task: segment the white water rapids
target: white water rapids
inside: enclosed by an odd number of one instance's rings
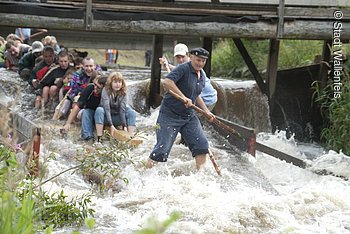
[[[124,168],[123,175],[129,180],[129,184],[121,186],[120,192],[110,193],[103,195],[96,193],[92,200],[96,223],[94,233],[131,233],[144,227],[150,217],[163,221],[174,211],[181,212],[181,218],[168,229],[166,233],[313,233],[350,233],[350,167],[348,156],[331,151],[326,152],[320,147],[314,144],[300,144],[286,139],[283,132],[277,134],[263,133],[258,134],[258,141],[304,159],[312,168],[302,169],[257,151],[256,158],[244,153],[238,153],[230,148],[224,140],[215,138],[216,134],[206,129],[213,152],[222,171],[222,177],[218,177],[209,159],[203,171],[197,171],[189,150],[184,145],[174,145],[167,163],[162,163],[151,169],[145,169],[137,163],[137,166],[129,165]],[[42,136],[41,157],[45,158],[52,152],[56,157],[47,162],[47,178],[73,166],[70,157],[80,145],[70,138],[64,139],[53,136]],[[44,189],[51,192],[57,192],[63,190],[66,195],[75,196],[91,191],[91,186],[78,174],[66,173],[44,185]],[[130,157],[136,162],[146,160],[155,143],[155,135],[147,129],[144,143],[137,148],[130,151]],[[150,116],[138,115],[137,125],[140,130],[154,126],[158,113],[157,109],[152,111]],[[328,175],[324,177],[311,171],[326,169],[344,177],[348,180]],[[70,229],[64,228],[53,233],[70,233]],[[80,233],[91,233],[83,228]]]

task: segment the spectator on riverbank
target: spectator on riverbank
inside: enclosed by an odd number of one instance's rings
[[[35,66],[35,59],[43,55],[42,54],[44,48],[43,44],[39,41],[35,41],[32,45],[32,47],[29,51],[29,52],[24,55],[19,61],[19,73],[21,78],[26,81],[29,79],[30,74]]]
[[[145,66],[150,67],[151,58],[152,52],[151,50],[147,50],[145,53]]]

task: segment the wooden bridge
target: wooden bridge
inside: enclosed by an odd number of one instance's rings
[[[247,3],[241,0],[183,1],[138,1],[78,0],[68,1],[44,0],[46,3],[39,3],[16,1],[8,1],[0,0],[0,27],[4,28],[23,27],[40,28],[44,27],[58,33],[70,32],[74,39],[78,38],[76,34],[80,35],[80,40],[96,32],[101,33],[101,38],[107,37],[106,33],[111,33],[110,37],[115,39],[116,35],[126,34],[138,42],[146,35],[145,39],[149,39],[148,35],[165,35],[173,38],[184,37],[196,38],[201,37],[220,38],[227,37],[231,38],[288,39],[321,39],[326,40],[332,38],[333,23],[335,19],[334,12],[340,9],[343,15],[341,19],[343,25],[342,38],[346,40],[350,39],[350,0],[344,0],[263,0],[252,0]],[[105,39],[100,42],[95,40],[94,47],[107,48],[101,44],[109,42]],[[69,34],[64,36],[69,38]]]

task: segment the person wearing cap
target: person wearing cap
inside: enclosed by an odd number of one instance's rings
[[[208,141],[205,135],[199,120],[194,110],[190,107],[194,104],[205,111],[213,120],[215,117],[206,106],[200,95],[205,85],[205,80],[206,76],[202,68],[203,68],[209,55],[208,51],[202,48],[195,48],[190,51],[190,61],[179,65],[171,72],[167,75],[163,82],[166,90],[170,90],[186,100],[186,104],[172,96],[169,92],[165,93],[161,104],[157,121],[158,128],[156,132],[157,138],[157,142],[146,163],[146,167],[151,168],[156,162],[166,162],[178,132],[180,132],[187,144],[196,162],[197,169],[199,169],[205,164],[209,146]]]
[[[174,47],[174,56],[178,65],[189,61],[189,54],[188,48],[185,44],[179,43]],[[161,57],[163,58],[159,58],[160,64],[169,72],[175,68],[176,66],[169,64],[169,63],[165,57]]]
[[[206,76],[204,89],[202,91],[201,96],[206,105],[211,112],[214,108],[217,101],[217,92],[213,87],[211,83],[209,78]],[[189,61],[189,55],[188,48],[185,44],[179,43],[174,48],[174,56],[176,60],[178,65]],[[161,65],[165,67],[168,72],[172,71],[176,66],[169,64],[166,58],[162,57],[163,58],[159,58],[160,62]]]
[[[19,71],[20,77],[24,80],[28,80],[31,72],[35,66],[35,62],[36,58],[40,57],[42,54],[44,48],[43,44],[39,41],[34,41],[36,42],[33,42],[32,46],[28,53],[25,54],[19,61]]]

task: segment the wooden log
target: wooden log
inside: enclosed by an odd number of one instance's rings
[[[245,22],[240,21],[236,23],[216,22],[176,22],[152,20],[139,20],[129,21],[128,20],[94,20],[90,31],[108,32],[133,33],[173,35],[186,35],[190,32],[193,37],[203,36],[204,37],[230,37],[253,38],[276,38],[276,23],[269,21]],[[6,13],[0,13],[0,25],[3,26],[41,28],[45,21],[45,27],[52,29],[62,29],[74,31],[85,31],[84,19],[79,19],[55,17],[32,15],[28,15],[24,18],[22,14]],[[283,39],[314,39],[325,40],[332,39],[333,25],[330,21],[302,20],[296,20],[294,21],[285,21]],[[345,40],[350,40],[350,22],[343,21],[342,25],[341,39]]]

